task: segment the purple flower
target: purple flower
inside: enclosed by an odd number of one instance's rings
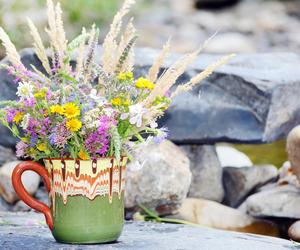
[[[54,127],[54,128],[52,131],[52,132],[49,137],[50,143],[50,144],[54,145],[59,148],[65,148],[66,145],[71,134],[70,133],[66,127],[64,123],[61,123]]]
[[[108,116],[104,116],[100,118],[100,125],[96,131],[88,135],[87,139],[85,141],[85,147],[91,156],[92,157],[97,158],[97,154],[98,155],[102,156],[106,154],[109,148],[110,138],[111,136],[109,132],[111,125],[117,124],[115,120],[111,120]]]
[[[50,101],[52,96],[52,93],[49,89],[46,94],[46,100],[49,101]]]
[[[30,97],[32,98],[25,99],[24,102],[25,107],[33,107],[35,105],[35,101],[34,97]]]
[[[157,134],[153,139],[154,143],[159,144],[165,140],[168,136],[169,132],[168,128],[164,127],[163,127],[159,129],[158,128],[158,132]]]
[[[26,156],[26,152],[28,148],[28,146],[25,142],[21,141],[19,141],[16,146],[16,156],[19,158],[24,157]]]
[[[17,110],[13,109],[6,109],[6,118],[8,123],[12,123],[15,116],[17,112]]]

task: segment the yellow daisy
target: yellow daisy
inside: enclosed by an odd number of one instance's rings
[[[24,113],[19,111],[18,111],[15,116],[14,115],[13,122],[16,122],[14,123],[19,124],[22,119],[24,115]]]
[[[80,120],[76,119],[70,119],[72,120],[68,120],[66,123],[66,126],[70,131],[75,132],[76,132],[81,129],[82,125],[82,122]]]
[[[80,110],[78,106],[71,102],[69,103],[68,103],[63,106],[64,110],[64,115],[68,118],[72,118],[76,117],[80,115]]]
[[[50,107],[50,112],[52,113],[56,113],[62,115],[64,114],[64,108],[62,106],[58,105],[54,105]]]

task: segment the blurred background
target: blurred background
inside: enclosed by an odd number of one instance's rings
[[[276,0],[151,0],[138,0],[134,10],[135,22],[140,34],[139,45],[160,48],[169,37],[173,37],[173,50],[179,52],[186,52],[194,49],[206,39],[218,30],[218,35],[210,44],[206,51],[216,53],[238,52],[242,53],[280,51],[290,51],[299,52],[300,35],[297,31],[300,25],[300,1]],[[101,27],[102,39],[105,34],[109,23],[121,4],[122,0],[80,0],[72,1],[62,0],[66,24],[69,40],[79,33],[81,26],[89,26],[94,22]],[[0,0],[0,25],[10,32],[14,42],[21,48],[30,46],[31,41],[27,33],[25,17],[29,15],[40,28],[44,27],[46,22],[45,0]]]

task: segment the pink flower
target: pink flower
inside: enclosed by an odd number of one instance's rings
[[[28,148],[28,146],[25,142],[21,141],[19,141],[16,146],[16,156],[19,158],[25,157],[26,156],[26,152]]]

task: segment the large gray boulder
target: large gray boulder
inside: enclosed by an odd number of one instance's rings
[[[224,204],[228,205],[232,207],[237,207],[245,200],[247,196],[257,188],[262,186],[267,183],[273,180],[274,182],[278,176],[278,171],[276,167],[271,165],[260,165],[262,166],[240,167],[242,168],[230,167],[225,167],[223,170],[223,182],[225,190],[226,196],[225,194]]]
[[[209,78],[191,92],[180,95],[174,99],[173,104],[160,122],[170,129],[170,139],[178,143],[186,143],[205,144],[223,141],[238,142],[270,142],[285,137],[290,130],[300,123],[300,99],[297,94],[300,90],[300,72],[297,67],[300,63],[300,56],[290,53],[276,53],[272,54],[259,54],[239,55],[225,66],[219,69]],[[140,75],[146,72],[152,64],[159,51],[153,49],[141,48],[136,50],[136,74]],[[221,56],[202,54],[196,62],[183,74],[178,83],[185,82],[208,65],[216,61]],[[2,88],[0,95],[0,100],[15,98],[15,85],[12,78],[2,71],[0,75],[0,81]],[[32,64],[41,69],[41,65],[32,49],[26,49],[21,52],[23,62],[27,66]],[[13,146],[15,142],[6,130],[0,128],[0,144]],[[170,66],[180,55],[172,54],[162,67],[161,71]],[[101,48],[99,48],[96,58],[100,60]]]
[[[188,197],[198,198],[202,198],[215,201],[222,202],[224,195],[224,190],[222,182],[222,168],[220,163],[214,146],[205,145],[207,146],[193,145],[189,146],[180,146],[186,153],[190,160],[190,166],[192,174],[192,182],[189,191]]]
[[[19,200],[19,198],[14,189],[12,185],[12,181],[11,180],[13,171],[17,165],[21,163],[21,161],[13,161],[7,163],[0,167],[0,195],[7,203],[12,204],[17,201]],[[22,178],[22,182],[26,190],[30,195],[34,195],[38,188],[40,183],[40,176],[36,173],[32,171],[27,171],[23,173]]]
[[[260,192],[254,194],[248,197],[245,202],[241,205],[240,209],[244,211],[253,216],[260,217],[278,217],[285,218],[300,219],[300,189],[292,185],[288,184],[289,185],[274,186],[270,188],[267,188]]]
[[[178,143],[200,143],[204,144],[223,141],[257,143],[270,142],[285,137],[291,129],[300,123],[300,99],[297,94],[300,90],[300,72],[298,68],[300,61],[300,56],[290,53],[275,53],[271,54],[252,54],[238,55],[225,66],[219,69],[209,78],[191,92],[182,94],[174,99],[173,104],[160,122],[170,129],[170,139]],[[179,83],[184,82],[211,63],[215,62],[220,56],[201,54],[199,58],[185,73],[180,79]],[[149,49],[140,49],[136,52],[138,72],[146,71],[157,54],[157,50]],[[176,60],[179,55],[173,54],[165,64],[164,68],[170,67],[172,61]]]
[[[171,142],[166,140],[159,145],[152,145],[145,147],[142,151],[135,159],[145,163],[142,169],[138,171],[133,171],[133,163],[129,163],[127,172],[126,181],[125,204],[126,208],[134,210],[140,203],[150,209],[155,210],[161,215],[174,214],[181,205],[183,201],[187,196],[191,181],[191,173],[189,167],[189,160],[182,150],[177,146]]]

